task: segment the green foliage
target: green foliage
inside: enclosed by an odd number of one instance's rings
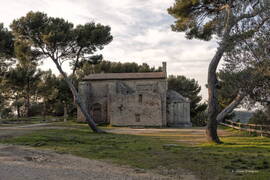
[[[232,28],[236,28],[235,25],[238,28],[234,37],[229,40],[231,40],[231,44],[235,41],[248,37],[252,37],[252,36],[256,30],[252,29],[256,23],[250,24],[247,26],[238,26],[238,23],[246,24],[248,22],[256,20],[256,15],[251,15],[254,11],[262,14],[268,9],[264,9],[261,3],[255,0],[248,1],[244,1],[236,0],[238,1],[216,0],[212,1],[206,0],[201,1],[199,0],[175,0],[174,5],[168,9],[168,13],[176,19],[175,23],[172,26],[172,30],[179,32],[185,32],[188,39],[195,38],[205,40],[209,40],[215,35],[218,37],[222,38],[225,29],[229,27]],[[246,11],[247,8],[250,11]],[[244,18],[247,16],[249,18]],[[242,34],[240,32],[243,30]]]
[[[5,98],[16,102],[12,104],[16,106],[18,105],[17,101],[18,101],[20,98],[22,102],[19,104],[22,104],[26,103],[28,109],[30,105],[30,98],[36,94],[37,90],[37,86],[41,76],[42,72],[38,69],[37,69],[35,65],[29,64],[25,63],[24,65],[18,64],[15,68],[11,68],[6,72],[6,76],[5,77],[4,82],[2,82],[5,89],[3,93],[5,94]],[[28,111],[24,113],[28,114]]]
[[[188,0],[176,0],[174,5],[168,9],[168,13],[173,16],[176,20],[174,25],[171,26],[173,31],[185,32],[188,39],[196,38],[200,39],[209,40],[211,39],[213,34],[216,33],[217,27],[223,23],[217,20],[225,15],[217,9],[226,3],[226,1],[210,1]]]
[[[117,62],[106,61],[102,61],[95,64],[89,63],[86,62],[86,63],[81,64],[82,68],[77,71],[78,76],[81,78],[82,78],[86,75],[94,73],[103,73],[101,72],[108,73],[123,73],[142,72],[161,72],[162,70],[162,68],[161,67],[155,68],[156,67],[151,67],[146,63],[144,63],[140,65],[134,62],[130,63],[129,62],[125,63]]]
[[[90,54],[91,54],[98,49],[100,49],[99,50],[103,48],[103,46],[108,44],[112,41],[112,37],[110,34],[110,27],[101,25],[102,24],[96,24],[92,22],[91,23],[87,23],[84,25],[78,25],[74,31],[75,31],[75,37],[77,41],[79,47],[88,47],[84,49],[82,49],[85,53]]]
[[[184,76],[174,76],[172,75],[168,77],[168,89],[171,89],[188,98],[191,100],[190,106],[191,112],[191,120],[194,125],[199,125],[197,126],[204,125],[205,123],[205,117],[204,113],[207,107],[208,106],[204,103],[201,104],[202,97],[199,94],[201,90],[201,88],[198,83],[195,79],[189,79]]]
[[[81,61],[92,60],[90,55],[95,53],[97,51],[103,49],[103,47],[111,42],[113,38],[110,33],[110,27],[99,24],[95,24],[94,22],[83,24],[85,25],[79,25],[76,27],[71,23],[61,18],[48,17],[46,14],[39,12],[33,12],[31,11],[25,16],[13,21],[11,28],[15,36],[17,41],[26,43],[32,47],[35,47],[35,50],[39,56],[43,57],[48,57],[53,61],[61,66],[64,61],[69,60],[75,70]]]
[[[264,111],[260,110],[258,110],[258,112],[257,110],[251,118],[250,117],[249,123],[252,124],[266,125],[270,125],[270,120],[266,113]]]
[[[48,108],[50,113],[55,116],[63,116],[64,114],[64,108],[66,105],[68,113],[68,114],[72,115],[71,113],[75,108],[76,110],[76,106],[74,106],[73,101],[73,96],[68,86],[65,82],[61,76],[60,76],[53,79],[55,85],[51,88],[54,88],[51,90],[55,92],[54,96],[50,99],[48,100],[47,105],[48,106],[50,106],[50,108]],[[48,86],[45,80],[45,84],[43,85]],[[73,80],[76,81],[76,79]]]
[[[31,105],[29,109],[29,115],[30,117],[39,116],[42,114],[43,108],[42,104],[40,103],[34,102],[32,103],[31,104]]]
[[[57,93],[56,97],[57,101],[61,102],[61,103],[65,102],[66,103],[72,103],[73,98],[72,97],[72,93],[69,88],[67,84],[64,81],[62,77],[58,77],[56,80],[56,83],[55,88],[57,89]],[[75,81],[76,81],[76,79],[72,80]]]
[[[44,107],[43,108],[39,107],[42,109],[40,114],[38,115],[45,114],[43,115],[48,114],[52,115],[57,116],[63,115],[64,107],[65,106],[67,106],[68,112],[69,113],[71,113],[75,107],[73,103],[73,96],[66,82],[64,81],[62,76],[56,76],[50,71],[45,71],[47,72],[43,72],[41,80],[38,85],[37,91],[40,101],[41,99]],[[74,81],[76,81],[75,78]]]
[[[0,105],[1,109],[5,110],[5,108],[15,108],[17,112],[15,113],[21,116],[35,116],[44,114],[53,115],[59,115],[63,114],[64,105],[68,106],[68,112],[72,112],[74,108],[73,101],[73,97],[71,92],[69,88],[61,76],[57,77],[50,71],[42,71],[37,69],[35,65],[30,65],[24,62],[24,65],[19,64],[14,68],[10,68],[6,73],[5,80],[0,84],[4,87],[1,88]]]
[[[239,99],[240,96],[243,97],[238,105],[239,106],[252,107],[256,107],[256,102],[263,102],[269,97],[269,93],[270,81],[269,75],[263,75],[267,71],[262,72],[257,66],[260,64],[257,62],[253,62],[253,66],[244,63],[243,61],[240,66],[238,62],[244,60],[250,56],[245,56],[245,52],[237,58],[242,56],[242,60],[238,59],[240,61],[233,62],[236,57],[230,57],[226,54],[225,62],[226,60],[225,67],[218,72],[217,77],[218,75],[219,84],[220,88],[218,90],[218,101],[220,109],[219,110],[221,111],[226,108],[229,104],[237,102],[234,100]],[[227,119],[231,119],[233,114],[226,116]]]
[[[57,102],[53,104],[52,110],[52,114],[55,116],[64,116],[64,107],[63,103],[59,102]]]
[[[195,117],[192,117],[191,120],[193,126],[197,126],[202,127],[207,125],[207,112],[205,111],[200,111],[202,112],[198,112]],[[206,104],[205,107],[207,107]]]
[[[52,100],[56,97],[58,92],[56,88],[57,84],[57,79],[56,75],[53,74],[51,70],[50,70],[42,73],[41,81],[39,82],[38,87],[38,95],[41,96],[42,99],[46,101],[47,100]]]
[[[252,69],[245,69],[241,71],[232,71],[228,68],[224,68],[217,73],[220,88],[218,90],[218,100],[221,110],[228,106],[236,97],[240,91],[250,96],[255,86],[256,82],[254,82],[254,81],[259,78],[255,78],[253,74]],[[253,75],[254,77],[254,79],[253,80]]]
[[[13,37],[12,33],[5,28],[4,28],[3,24],[0,23],[0,97],[2,95],[2,91],[1,90],[3,87],[1,87],[1,84],[3,80],[4,75],[8,68],[13,62],[14,61],[10,60],[10,57],[13,57],[14,53],[14,46]],[[1,101],[0,104],[1,106]]]
[[[14,68],[12,68],[7,72],[6,79],[6,83],[12,87],[10,88],[15,88],[21,91],[24,90],[30,92],[28,91],[34,90],[36,90],[32,88],[35,88],[37,84],[37,82],[40,78],[41,74],[41,71],[34,66],[24,66],[18,65]],[[23,92],[26,93],[28,92]],[[31,90],[30,88],[31,86]]]
[[[20,65],[26,68],[29,66],[37,66],[38,64],[38,57],[40,56],[39,52],[33,49],[31,49],[31,44],[30,44],[26,41],[16,41],[15,44],[14,52],[16,57],[17,58]]]
[[[270,57],[268,52],[270,39],[270,26],[269,21],[265,26],[255,33],[254,37],[246,39],[245,41],[239,41],[236,45],[234,49],[226,53],[224,57],[225,63],[225,67],[222,73],[227,76],[232,76],[230,77],[223,77],[227,81],[234,85],[236,91],[240,89],[248,95],[251,107],[256,101],[261,102],[267,101],[269,96],[270,82],[269,59]]]
[[[7,30],[9,29],[4,28],[3,24],[0,23],[0,61],[2,58],[11,57],[12,57],[14,53],[14,45],[12,33],[9,31]],[[0,62],[1,64],[1,60]]]
[[[8,118],[12,117],[12,109],[8,107],[1,107],[0,110],[0,119],[4,118]]]

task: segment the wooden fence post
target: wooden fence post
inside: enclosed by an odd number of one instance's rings
[[[241,131],[241,123],[239,123],[239,131]]]
[[[238,123],[231,121],[227,120],[226,122],[228,123],[219,123],[225,126],[230,127],[236,129],[238,129],[240,131],[248,131],[251,136],[252,132],[256,133],[259,137],[259,135],[262,137],[264,137],[264,134],[268,135],[266,136],[270,136],[270,125],[264,125],[252,124],[248,124]]]

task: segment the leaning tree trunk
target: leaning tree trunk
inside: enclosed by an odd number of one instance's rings
[[[218,114],[217,118],[217,122],[222,122],[224,121],[226,116],[230,113],[239,105],[246,95],[246,94],[239,92],[235,99],[224,109]]]
[[[223,55],[225,50],[225,46],[222,44],[221,44],[211,62],[209,66],[208,73],[208,118],[206,132],[207,137],[208,141],[218,143],[222,143],[219,138],[217,134],[217,120],[216,120],[218,113],[218,106],[217,93],[217,89],[216,87],[218,83],[217,79],[216,70],[219,63]]]
[[[223,55],[227,48],[230,43],[230,32],[232,28],[233,20],[233,16],[231,8],[227,5],[225,7],[227,15],[227,18],[225,27],[223,37],[215,54],[209,65],[208,72],[208,118],[206,130],[206,134],[208,141],[213,142],[218,144],[222,143],[219,138],[217,132],[217,121],[218,109],[217,88],[218,82],[216,73],[218,65]]]
[[[53,59],[54,62],[57,68],[61,74],[64,78],[65,81],[68,85],[73,95],[74,99],[74,101],[77,106],[80,110],[84,116],[87,122],[89,127],[94,131],[92,132],[100,133],[104,133],[104,131],[103,130],[98,128],[93,119],[91,115],[87,110],[86,106],[81,99],[78,93],[71,80],[67,77],[66,73],[62,70],[62,68],[59,63],[56,59]]]

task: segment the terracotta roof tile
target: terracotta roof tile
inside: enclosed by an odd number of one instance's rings
[[[166,73],[164,72],[148,72],[146,73],[107,73],[91,74],[85,77],[83,80],[87,81],[88,80],[115,80],[132,79],[165,79],[166,77]]]

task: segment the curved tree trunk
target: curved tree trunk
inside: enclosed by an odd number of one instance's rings
[[[79,95],[76,89],[71,80],[67,77],[66,73],[62,70],[62,68],[56,59],[53,59],[54,62],[57,68],[61,74],[64,78],[65,82],[67,83],[73,95],[74,99],[74,101],[77,106],[81,111],[85,118],[87,122],[89,127],[93,130],[93,132],[99,133],[103,133],[106,131],[102,131],[104,130],[98,128],[93,119],[91,115],[88,111],[85,104],[84,104]]]
[[[229,5],[223,6],[226,10],[227,14],[227,18],[224,32],[223,37],[216,52],[209,65],[208,72],[208,120],[206,130],[206,135],[209,142],[213,142],[218,144],[222,143],[219,138],[217,132],[217,121],[218,109],[217,90],[217,86],[218,84],[216,72],[218,65],[224,53],[230,42],[229,38],[232,27],[233,19],[233,15],[231,9]]]
[[[217,122],[223,122],[226,116],[230,113],[239,105],[246,95],[246,94],[239,92],[236,98],[224,109],[218,114],[217,118]]]
[[[217,93],[217,89],[216,87],[218,83],[216,74],[216,70],[219,63],[224,53],[225,49],[225,48],[224,44],[221,44],[211,62],[209,66],[208,73],[208,118],[206,132],[207,137],[208,141],[218,143],[222,143],[219,138],[217,132],[217,123],[216,119],[218,114],[218,106]]]

